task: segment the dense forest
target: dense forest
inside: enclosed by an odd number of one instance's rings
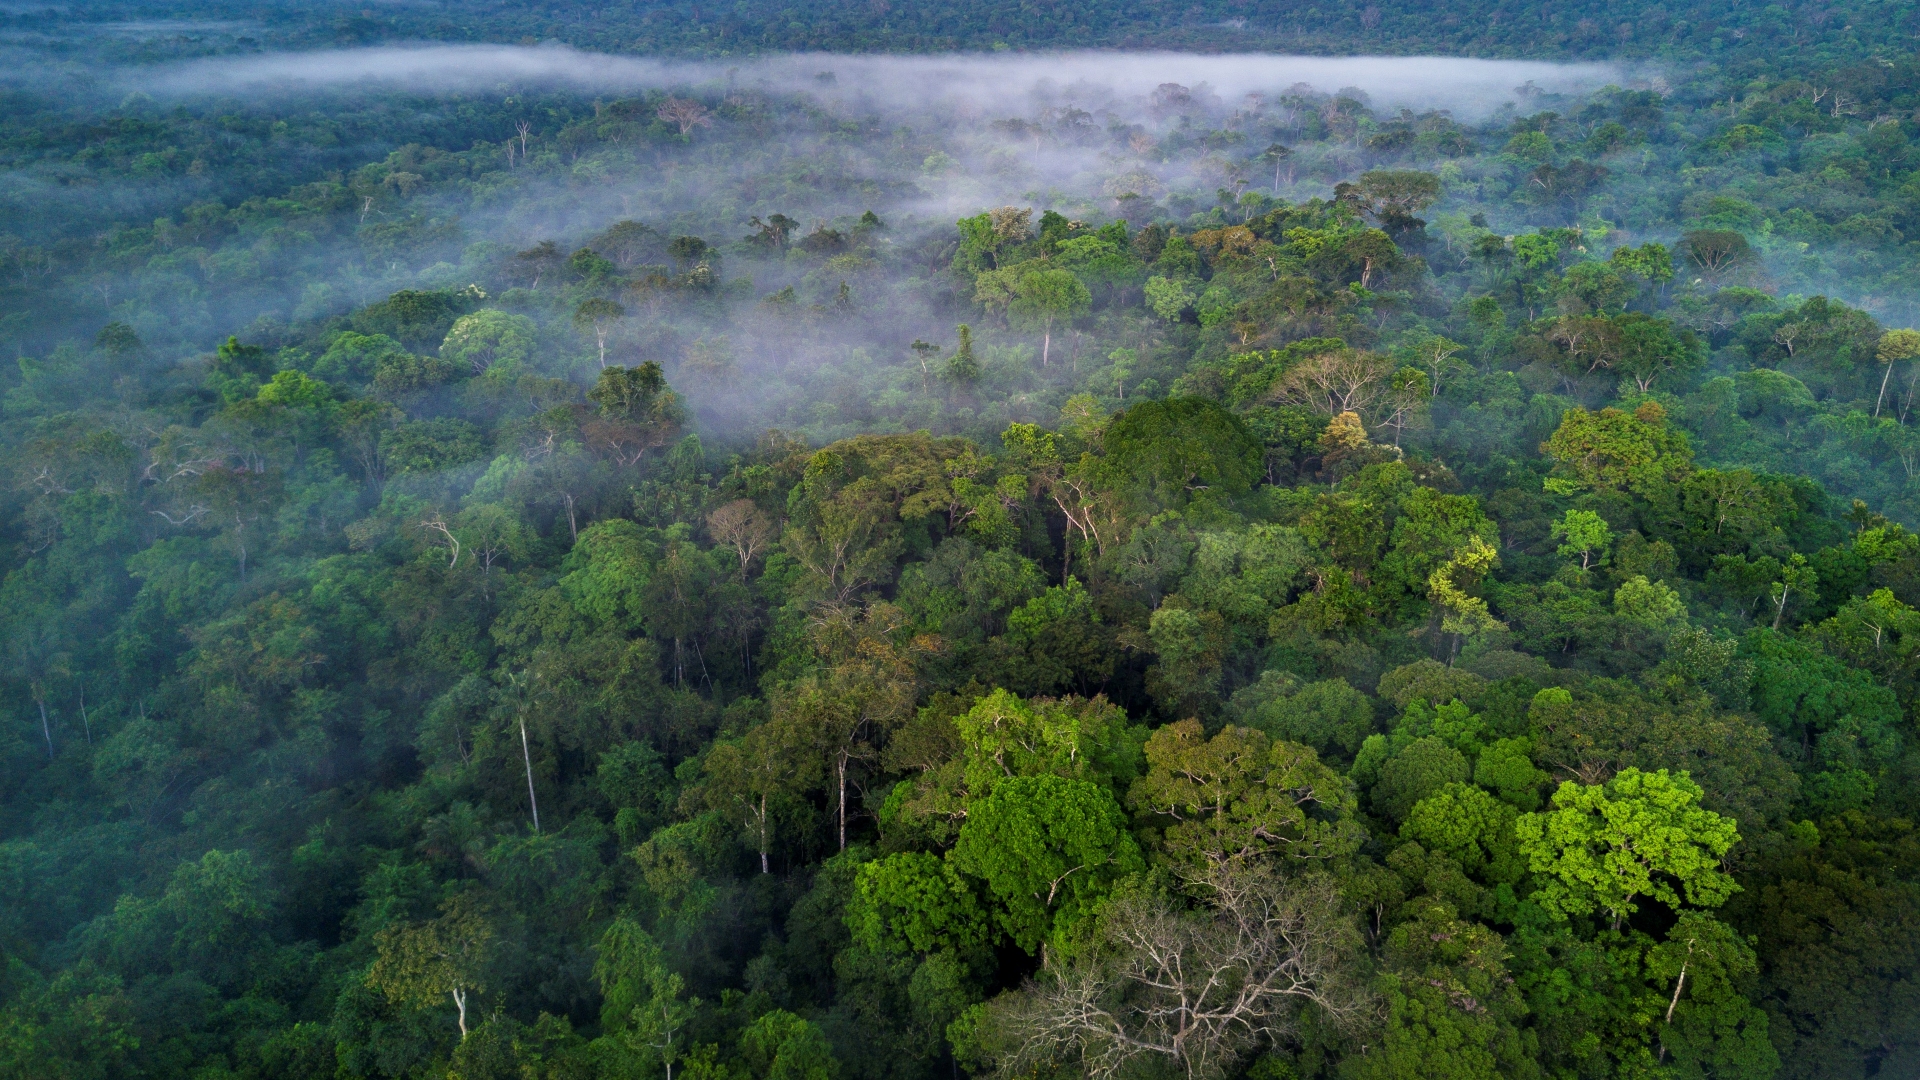
[[[872,0],[871,4],[225,8],[9,9],[0,103],[0,618],[0,1079],[949,1080],[1849,1079],[1920,1074],[1920,148],[1920,67],[1911,6],[1452,5],[1273,10],[1235,3],[1064,5]],[[1061,44],[1603,60],[1605,77],[1534,78],[1540,65],[1351,67],[1352,84],[1312,85],[1285,59],[1220,58],[1217,80],[1171,82],[1164,55],[1025,56]],[[541,41],[683,61],[654,85]],[[987,52],[939,57],[749,57],[822,49]]]

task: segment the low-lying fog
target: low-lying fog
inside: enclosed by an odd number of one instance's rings
[[[1162,83],[1205,84],[1228,101],[1252,93],[1275,93],[1304,82],[1326,93],[1351,86],[1366,91],[1377,107],[1450,110],[1464,120],[1485,114],[1514,99],[1516,88],[1529,84],[1551,93],[1583,93],[1624,78],[1619,65],[1430,57],[1352,57],[1087,51],[993,55],[905,56],[798,54],[731,62],[683,62],[598,54],[558,46],[426,45],[208,59],[118,73],[112,82],[125,90],[160,95],[298,94],[327,89],[388,87],[416,93],[485,91],[505,84],[563,87],[589,92],[627,92],[656,87],[719,83],[753,85],[776,91],[810,91],[822,98],[882,111],[971,104],[987,109],[1017,106],[1037,94],[1088,103],[1144,97]]]

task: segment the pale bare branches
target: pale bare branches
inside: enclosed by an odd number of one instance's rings
[[[434,546],[446,546],[450,552],[449,569],[457,565],[461,552],[461,543],[441,515],[436,512],[432,518],[421,522],[421,527],[430,533],[438,533],[443,540],[437,541],[429,540]]]
[[[1054,1062],[1077,1061],[1090,1078],[1109,1078],[1140,1059],[1155,1059],[1198,1080],[1227,1075],[1246,1054],[1291,1033],[1303,1008],[1313,1007],[1339,1027],[1368,1020],[1373,1004],[1349,958],[1357,953],[1361,935],[1342,908],[1336,885],[1321,874],[1287,878],[1239,868],[1208,876],[1211,908],[1187,911],[1169,897],[1134,891],[1117,897],[1102,920],[1099,940],[1068,960],[1052,954],[1039,976],[1018,994],[1005,995],[991,1006],[991,1020],[1007,1043],[998,1063],[1002,1076],[1023,1073]]]
[[[1378,400],[1386,388],[1386,380],[1392,369],[1390,359],[1377,353],[1351,349],[1333,349],[1307,357],[1290,368],[1276,383],[1271,393],[1280,402],[1303,406],[1328,415],[1337,415],[1343,412],[1363,412]]]
[[[676,125],[683,137],[689,136],[695,127],[710,127],[712,122],[709,110],[699,102],[690,99],[670,98],[658,108],[656,115],[663,121]]]
[[[738,499],[723,505],[712,512],[708,518],[709,529],[714,539],[733,547],[740,561],[740,572],[744,576],[754,558],[764,550],[777,534],[777,523],[749,499]]]

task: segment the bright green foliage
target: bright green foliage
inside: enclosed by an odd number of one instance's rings
[[[954,723],[964,752],[966,788],[973,798],[987,797],[1004,778],[1050,775],[1122,786],[1140,771],[1144,729],[1128,723],[1126,713],[1102,699],[1023,700],[1001,689],[981,699]]]
[[[1474,1080],[1492,1076],[1524,1078],[1542,1076],[1535,1035],[1519,1026],[1526,1009],[1507,976],[1506,951],[1500,936],[1482,925],[1463,920],[1443,902],[1415,902],[1413,917],[1394,929],[1385,946],[1390,970],[1380,980],[1387,1013],[1383,1047],[1356,1062],[1355,1076],[1396,1080]]]
[[[1717,908],[1739,888],[1720,867],[1720,859],[1740,837],[1732,821],[1698,806],[1701,790],[1684,775],[1672,776],[1664,769],[1649,774],[1629,767],[1603,786],[1564,782],[1551,798],[1551,810],[1522,816],[1516,825],[1521,848],[1532,871],[1546,879],[1534,899],[1559,918],[1602,913],[1617,925],[1641,907],[1636,901],[1650,899],[1672,907]]]
[[[1068,322],[1090,310],[1092,297],[1085,284],[1069,269],[1037,270],[1018,277],[1012,287],[1007,312],[1016,324],[1042,331],[1044,338],[1042,358],[1045,367],[1050,355],[1051,337],[1056,324]]]
[[[1356,848],[1360,839],[1348,817],[1354,803],[1347,781],[1321,763],[1310,748],[1287,742],[1272,742],[1258,730],[1228,727],[1208,740],[1197,721],[1187,720],[1159,728],[1146,745],[1148,771],[1129,788],[1126,800],[1136,813],[1164,827],[1162,844],[1169,860],[1185,875],[1197,879],[1228,865],[1250,862],[1268,855],[1289,859],[1324,860],[1342,857]]]
[[[1548,779],[1548,775],[1535,767],[1530,755],[1531,745],[1526,739],[1510,738],[1495,741],[1480,752],[1475,762],[1473,779],[1475,783],[1523,811],[1532,811],[1538,806],[1540,798],[1539,789]]]
[[[996,901],[995,920],[1015,945],[1031,953],[1043,944],[1067,949],[1081,923],[1092,916],[1114,881],[1144,866],[1118,803],[1102,787],[1085,780],[1043,775],[1007,778],[996,783],[989,796],[973,801],[950,858],[956,868],[983,881]]]
[[[1579,557],[1582,569],[1589,569],[1598,559],[1604,563],[1607,550],[1613,539],[1612,531],[1604,519],[1598,513],[1587,510],[1569,510],[1561,520],[1553,525],[1552,536],[1563,541],[1556,551],[1559,555]]]
[[[943,950],[970,955],[990,944],[993,936],[986,913],[974,895],[971,885],[957,874],[950,862],[923,852],[903,852],[862,866],[856,883],[854,900],[845,915],[855,940],[869,948],[929,954]]]
[[[1619,618],[1642,632],[1652,633],[1671,632],[1685,622],[1687,611],[1677,592],[1663,583],[1650,581],[1643,575],[1635,575],[1622,583],[1614,594],[1614,609]]]
[[[689,1050],[685,1029],[701,1003],[683,998],[684,978],[670,969],[659,947],[647,932],[631,920],[622,917],[609,926],[599,941],[593,973],[603,995],[602,1028],[621,1041],[622,1048],[643,1061],[657,1062],[669,1075]]]
[[[1543,446],[1543,452],[1557,463],[1556,475],[1548,481],[1550,487],[1563,487],[1569,493],[1576,490],[1636,490],[1682,475],[1691,463],[1692,453],[1685,434],[1670,426],[1661,407],[1649,401],[1632,413],[1609,407],[1596,413],[1577,408],[1568,410],[1552,437]]]
[[[1487,882],[1517,882],[1526,868],[1520,855],[1515,828],[1518,811],[1475,786],[1454,782],[1415,804],[1401,827],[1401,836],[1458,859],[1467,872]]]
[[[496,378],[512,378],[531,356],[537,329],[529,318],[492,309],[482,309],[459,319],[452,325],[440,347],[440,355],[447,360],[468,366],[475,375],[490,374]]]
[[[840,1072],[840,1066],[820,1029],[812,1023],[784,1010],[774,1010],[758,1018],[741,1033],[740,1042],[743,1054],[754,1075],[769,1080],[836,1080]]]
[[[1148,306],[1160,318],[1169,322],[1175,321],[1182,312],[1194,303],[1196,296],[1184,283],[1161,276],[1155,276],[1148,279],[1144,287]]]

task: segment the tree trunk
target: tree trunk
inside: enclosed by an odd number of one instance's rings
[[[1893,364],[1890,360],[1886,366],[1886,370],[1879,391],[1873,416],[1877,418],[1884,400],[1885,392],[1890,376]]]
[[[462,1042],[467,1037],[468,1031],[466,1020],[466,1013],[467,995],[465,991],[457,987],[451,991],[451,995],[456,1005],[458,1012],[458,1024]]]
[[[1043,333],[1043,368],[1047,367],[1049,362],[1050,346],[1050,332],[1051,328],[1049,321]]]
[[[760,800],[759,826],[760,838],[759,851],[762,874],[766,874],[770,872],[769,868],[767,814],[767,796],[763,793]]]
[[[846,788],[847,754],[843,749],[837,761],[838,799],[837,813],[838,819],[838,833],[839,851],[844,852],[847,846],[846,831]]]
[[[529,742],[523,713],[519,720],[520,730],[523,746],[523,760],[525,764],[526,775],[532,818],[533,830],[537,835],[540,831],[540,825],[532,771],[531,768]]]
[[[43,735],[46,741],[48,756],[50,761],[54,759],[54,748],[51,738],[48,714],[44,698],[37,698],[37,702],[43,729]]]

